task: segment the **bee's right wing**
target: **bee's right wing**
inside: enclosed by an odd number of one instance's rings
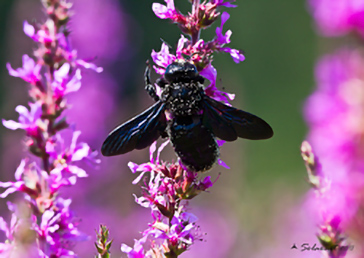
[[[249,113],[224,104],[205,95],[203,101],[203,123],[208,126],[217,137],[226,141],[235,141],[238,137],[252,140],[267,139],[273,136],[273,131],[269,124],[262,119],[254,115]]]
[[[165,104],[159,101],[152,106],[140,114],[114,129],[108,136],[102,145],[101,152],[104,156],[111,156],[123,154],[131,151],[135,149],[142,149],[148,146],[158,139],[166,127],[166,118],[164,112],[165,108]]]

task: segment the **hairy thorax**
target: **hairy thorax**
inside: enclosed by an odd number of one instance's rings
[[[201,107],[201,100],[204,93],[203,90],[203,85],[198,82],[189,81],[191,82],[183,82],[173,83],[165,87],[162,93],[162,101],[167,104],[166,108],[172,113],[176,116],[187,116],[200,113]]]

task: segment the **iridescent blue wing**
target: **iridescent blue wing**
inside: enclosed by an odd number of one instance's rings
[[[165,104],[159,101],[152,106],[140,114],[114,129],[108,136],[102,145],[101,152],[104,156],[111,156],[123,154],[131,151],[135,149],[142,149],[147,147],[160,137],[161,133],[165,131],[166,125],[166,118],[164,112],[165,108]]]
[[[214,135],[219,138],[226,141],[234,141],[239,137],[253,140],[266,139],[273,136],[273,131],[269,124],[262,119],[249,113],[226,105],[207,96],[206,95],[202,101],[203,115],[203,122],[207,127],[211,129]]]

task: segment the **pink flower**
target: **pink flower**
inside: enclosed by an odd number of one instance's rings
[[[46,145],[46,151],[53,161],[55,168],[51,172],[52,175],[55,175],[60,178],[66,178],[71,177],[67,180],[71,180],[70,183],[73,184],[76,182],[76,177],[82,178],[88,176],[85,170],[74,164],[75,162],[83,160],[87,161],[92,164],[96,164],[100,163],[100,160],[96,158],[97,152],[91,150],[88,144],[82,142],[77,144],[77,140],[81,133],[80,131],[73,132],[72,141],[69,147],[64,147],[64,142],[60,135],[58,135],[55,141],[48,141]]]
[[[324,239],[330,243],[341,243],[345,238],[341,236],[341,232],[345,232],[349,228],[355,231],[362,232],[362,227],[357,227],[363,223],[362,217],[357,215],[363,207],[361,194],[364,184],[364,159],[361,154],[363,147],[362,136],[364,131],[362,126],[364,110],[364,77],[362,71],[364,64],[364,57],[360,52],[347,49],[342,49],[333,54],[324,56],[317,65],[316,74],[317,87],[313,94],[307,100],[305,108],[305,116],[310,128],[308,138],[320,160],[321,167],[309,166],[309,170],[317,170],[311,178],[314,182],[315,189],[308,197],[307,206],[320,227],[319,239]],[[343,257],[341,253],[334,256],[330,250],[331,257]]]
[[[19,117],[18,122],[17,122],[10,120],[2,120],[4,126],[9,129],[14,130],[19,129],[23,129],[28,133],[26,134],[30,136],[33,135],[37,135],[37,131],[38,129],[39,123],[41,123],[40,119],[42,114],[42,107],[40,102],[37,102],[33,103],[29,103],[30,109],[30,111],[25,107],[21,105],[18,105],[15,110],[19,113]]]
[[[145,258],[143,244],[144,244],[147,238],[147,236],[145,236],[139,240],[134,239],[134,247],[132,248],[123,243],[121,246],[121,250],[122,252],[127,254],[128,256],[128,258]]]
[[[224,102],[226,104],[230,105],[228,100],[232,100],[235,98],[235,94],[228,93],[218,90],[216,86],[217,72],[215,68],[210,64],[209,66],[208,66],[200,72],[200,75],[204,77],[210,81],[210,85],[208,85],[205,89],[205,91],[206,95],[218,101]]]
[[[41,66],[40,64],[36,64],[34,60],[27,55],[25,55],[27,54],[23,55],[23,67],[18,69],[14,70],[8,62],[7,65],[6,65],[10,75],[16,77],[18,77],[29,83],[33,85],[36,85],[39,81],[40,83],[41,76],[40,74]]]
[[[157,66],[153,66],[155,70],[158,74],[164,74],[165,70],[166,67],[174,61],[176,60],[176,56],[173,56],[175,55],[169,53],[169,49],[168,45],[163,42],[161,48],[162,49],[158,52],[155,52],[155,50],[152,50],[152,52],[151,56],[155,64],[156,62]]]
[[[221,26],[216,28],[216,37],[214,41],[217,50],[229,53],[233,59],[236,64],[245,60],[244,56],[240,50],[233,49],[226,47],[221,47],[224,45],[230,43],[230,37],[232,33],[229,29],[225,34],[225,35],[222,34],[223,28],[224,23],[230,18],[230,16],[227,12],[223,12],[221,16]]]
[[[51,35],[48,31],[40,29],[41,30],[36,31],[35,28],[26,21],[24,21],[23,28],[24,33],[32,39],[37,42],[44,44],[51,44],[55,39],[55,35]],[[57,35],[60,36],[64,34],[62,34]]]
[[[78,257],[73,251],[69,250],[72,246],[68,244],[76,241],[83,241],[88,238],[77,229],[77,224],[75,223],[75,219],[69,208],[70,203],[71,205],[71,200],[67,200],[60,198],[58,198],[55,204],[56,210],[48,210],[43,213],[40,225],[36,225],[35,230],[38,233],[40,241],[39,242],[39,249],[43,251],[44,255],[47,257],[51,257],[55,256],[60,257]]]
[[[167,4],[166,6],[158,3],[153,3],[152,8],[152,9],[156,16],[160,18],[161,19],[173,19],[178,13],[175,8],[174,4],[174,0],[164,0]]]
[[[77,69],[74,75],[70,78],[69,71],[70,73],[70,66],[68,63],[64,63],[59,69],[54,72],[54,79],[52,82],[52,86],[54,93],[55,98],[61,98],[65,95],[71,92],[75,92],[79,90],[81,86],[81,80],[82,78],[80,69]]]
[[[309,4],[312,12],[320,31],[324,36],[340,36],[345,34],[351,31],[355,31],[359,33],[364,38],[364,20],[363,16],[364,10],[364,2],[360,0],[309,0]]]

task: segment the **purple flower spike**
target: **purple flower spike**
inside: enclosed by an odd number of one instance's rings
[[[102,68],[79,58],[76,51],[71,48],[68,37],[71,30],[67,27],[70,16],[69,11],[72,5],[68,0],[42,1],[47,17],[44,23],[31,25],[26,20],[23,25],[24,33],[38,44],[34,52],[35,59],[23,54],[23,66],[15,70],[7,63],[7,68],[11,76],[18,77],[24,80],[29,85],[30,109],[20,105],[15,109],[19,114],[18,121],[2,120],[4,126],[12,130],[21,129],[25,130],[27,136],[25,143],[31,157],[22,160],[15,173],[15,182],[0,182],[0,187],[6,189],[0,193],[0,198],[6,198],[10,193],[19,192],[24,199],[18,202],[26,204],[22,208],[12,205],[8,205],[13,215],[10,227],[0,217],[0,230],[5,232],[7,239],[5,243],[0,243],[0,257],[40,257],[44,258],[69,257],[77,257],[71,249],[76,241],[82,241],[87,239],[77,228],[77,221],[70,210],[71,200],[65,200],[60,197],[59,189],[63,186],[74,185],[78,177],[87,177],[87,172],[76,164],[81,161],[96,164],[100,162],[97,158],[97,152],[92,151],[88,144],[76,142],[80,135],[79,131],[74,132],[69,145],[64,144],[62,131],[70,126],[63,112],[70,107],[65,96],[69,93],[78,91],[81,86],[81,66],[101,73]]]
[[[167,4],[167,6],[163,5],[159,3],[153,3],[152,8],[152,9],[155,14],[155,15],[161,19],[173,19],[176,14],[178,14],[178,13],[175,8],[174,4],[174,0],[164,0]]]
[[[7,68],[11,76],[18,77],[29,83],[33,85],[35,85],[39,82],[41,77],[40,73],[41,65],[37,64],[34,60],[27,55],[23,55],[23,67],[18,69],[14,70],[8,62],[7,64]]]

